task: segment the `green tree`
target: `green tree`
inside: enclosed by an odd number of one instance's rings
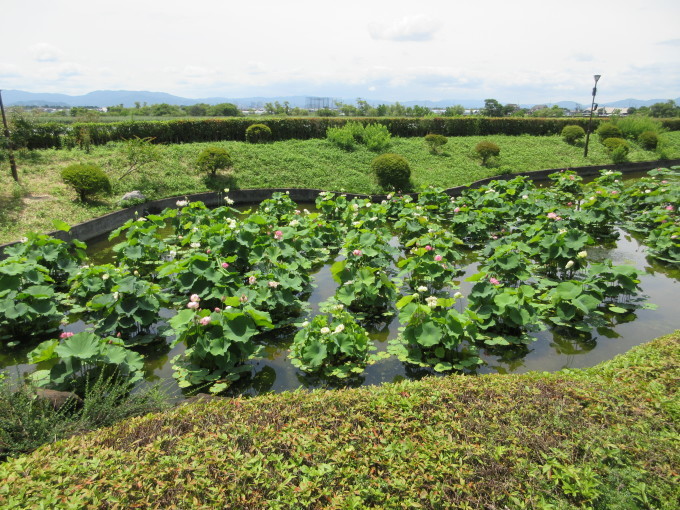
[[[485,105],[482,110],[482,114],[489,117],[503,117],[503,106],[495,99],[485,99]]]
[[[219,116],[238,116],[243,115],[239,109],[235,104],[229,103],[221,103],[213,106],[208,109],[210,115]]]
[[[443,115],[447,117],[453,117],[460,116],[464,115],[465,111],[465,108],[461,105],[453,105],[455,106],[446,107],[445,111],[444,111]]]
[[[182,112],[179,107],[175,105],[171,105],[167,103],[160,103],[152,106],[151,111],[153,116],[181,116]]]
[[[669,100],[665,103],[657,103],[653,104],[650,108],[650,116],[658,118],[669,118],[676,117],[680,116],[680,106],[676,105],[675,100]]]
[[[187,114],[191,116],[206,116],[210,107],[208,104],[203,103],[199,103],[187,107],[186,110]]]

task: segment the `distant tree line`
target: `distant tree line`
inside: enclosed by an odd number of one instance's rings
[[[282,103],[278,101],[265,103],[263,108],[249,110],[253,113],[257,112],[269,115],[299,117],[303,116],[326,117],[344,116],[351,117],[456,117],[472,113],[487,117],[529,117],[552,118],[563,117],[568,110],[557,105],[528,109],[515,104],[501,104],[496,98],[485,99],[483,108],[468,111],[461,105],[450,106],[435,112],[430,108],[418,105],[406,106],[398,102],[389,105],[385,104],[374,106],[359,97],[354,105],[336,101],[333,108],[325,108],[317,110],[310,110],[298,107],[292,107],[287,100]],[[151,105],[144,103],[136,102],[134,107],[125,107],[121,105],[108,107],[106,112],[86,107],[74,107],[47,114],[49,116],[70,116],[86,122],[95,122],[100,117],[220,117],[234,117],[245,115],[234,103],[223,103],[212,105],[201,103],[187,106],[163,103]],[[627,115],[639,115],[660,118],[669,118],[680,117],[680,107],[672,100],[648,106],[627,108]],[[17,112],[25,108],[12,107]]]

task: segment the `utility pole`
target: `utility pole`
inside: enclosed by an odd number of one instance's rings
[[[7,122],[1,95],[2,90],[0,90],[0,111],[2,115],[2,119],[4,128],[4,135],[7,139],[9,160],[13,179],[19,184],[19,179],[13,152],[13,148],[10,136],[10,134]]]

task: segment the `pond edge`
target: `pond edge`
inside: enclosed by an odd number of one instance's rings
[[[167,208],[177,208],[177,200],[201,201],[208,207],[223,205],[225,192],[203,192],[194,194],[175,196],[147,202],[119,210],[72,226],[68,232],[59,230],[46,233],[53,237],[67,242],[77,239],[81,241],[89,241],[117,228],[130,219],[160,212]],[[459,196],[464,189],[480,187],[494,180],[510,180],[519,176],[525,176],[536,182],[549,181],[548,176],[553,173],[566,170],[575,171],[580,177],[597,176],[600,170],[614,170],[625,174],[680,165],[680,159],[575,167],[569,167],[522,172],[488,177],[469,184],[445,189],[444,193],[452,197]],[[231,190],[228,194],[235,204],[256,204],[270,198],[275,192],[288,193],[291,199],[297,202],[314,202],[319,194],[328,190],[308,188],[256,188]],[[341,193],[349,198],[368,198],[375,203],[386,199],[387,194],[366,194],[331,191],[335,193]],[[4,258],[4,249],[21,241],[0,244],[0,260]],[[419,193],[409,193],[416,199]]]

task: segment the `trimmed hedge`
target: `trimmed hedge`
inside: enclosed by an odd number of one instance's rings
[[[244,141],[247,127],[257,123],[267,125],[272,131],[272,140],[325,138],[328,127],[341,127],[349,121],[358,122],[365,126],[372,123],[386,126],[393,137],[423,137],[429,133],[451,136],[523,135],[543,136],[560,135],[565,125],[578,125],[586,129],[588,118],[527,118],[445,117],[405,118],[375,117],[348,118],[330,117],[287,117],[270,119],[249,118],[195,119],[160,121],[135,121],[100,123],[76,123],[69,125],[55,123],[41,124],[31,133],[26,145],[29,149],[56,148],[66,145],[81,145],[84,141],[80,140],[85,132],[89,134],[89,144],[100,145],[113,141],[152,137],[155,143],[183,143],[225,141]],[[680,130],[680,119],[666,119],[662,121],[664,128],[671,130]],[[593,118],[593,131],[605,120]]]

